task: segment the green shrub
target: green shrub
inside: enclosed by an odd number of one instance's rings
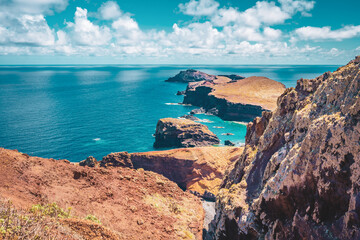
[[[56,203],[52,203],[44,205],[39,204],[33,205],[30,210],[31,213],[38,216],[47,216],[55,218],[69,218],[71,215],[71,208],[68,208],[66,211],[58,206]]]
[[[90,214],[86,216],[85,219],[88,220],[101,224],[101,221],[95,216]]]

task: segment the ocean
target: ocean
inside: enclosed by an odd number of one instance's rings
[[[180,71],[192,68],[211,74],[238,74],[246,77],[253,76],[264,76],[281,82],[288,87],[294,87],[298,78],[313,78],[327,71],[335,71],[339,66],[287,66],[283,65],[265,66],[237,66],[203,65],[199,66],[149,65],[132,65],[86,66],[78,65],[76,66],[0,66],[0,147],[11,149],[16,149],[27,154],[42,157],[58,159],[67,159],[74,162],[80,161],[89,156],[93,156],[99,160],[108,153],[121,151],[136,152],[153,151],[154,133],[157,122],[160,118],[169,117],[176,118],[188,113],[195,107],[172,104],[182,102],[183,96],[176,96],[177,90],[185,90],[187,84],[179,83],[170,83],[163,81],[175,75]],[[225,140],[230,140],[239,145],[244,143],[246,128],[245,124],[224,121],[214,116],[196,115],[205,121],[210,130],[217,134],[223,144]],[[222,135],[226,133],[234,133],[230,136]]]

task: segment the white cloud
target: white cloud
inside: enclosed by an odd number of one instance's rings
[[[270,25],[283,23],[285,20],[290,18],[291,16],[287,13],[283,11],[280,7],[276,6],[274,2],[258,1],[255,6],[246,10],[242,15],[242,19],[246,24],[250,26],[259,27],[261,24]]]
[[[144,37],[142,32],[139,27],[137,22],[135,20],[128,16],[122,16],[122,17],[118,19],[112,23],[112,27],[115,31],[114,34],[117,40],[117,43],[122,44],[136,44],[134,43],[141,39],[140,38]]]
[[[6,19],[3,26],[0,26],[0,42],[10,45],[20,45],[43,46],[49,46],[54,44],[54,34],[48,25],[43,15],[29,15],[20,15],[19,17],[11,16],[7,16],[3,18],[0,18],[0,20]]]
[[[14,1],[9,1],[6,3],[2,4],[2,8],[6,9],[6,11],[10,11],[18,13],[21,12],[21,13],[34,14],[41,14],[45,13],[49,14],[53,14],[53,10],[57,11],[58,12],[62,11],[66,8],[68,4],[68,0],[12,0]]]
[[[213,14],[218,8],[220,4],[217,2],[213,0],[190,0],[190,2],[183,4],[179,4],[180,11],[187,15],[196,16],[209,16]]]
[[[355,37],[360,35],[360,25],[356,26],[346,26],[340,29],[335,30],[331,30],[331,27],[325,26],[327,27],[313,27],[309,26],[296,29],[295,32],[299,39],[306,40],[333,40],[340,41],[344,39],[347,39]]]
[[[74,24],[73,22],[67,23],[71,31],[71,36],[75,43],[79,45],[97,46],[102,45],[108,44],[112,37],[111,33],[109,28],[105,26],[99,26],[94,24],[88,20],[87,15],[87,9],[83,9],[78,7],[76,9],[74,20],[75,20]]]
[[[250,26],[255,28],[259,28],[263,25],[271,25],[283,23],[287,19],[291,17],[288,13],[283,11],[280,7],[276,6],[274,2],[258,1],[260,2],[256,2],[256,5],[242,12],[237,9],[231,7],[229,8],[223,8],[218,11],[212,16],[211,21],[217,26],[226,26],[230,24],[234,24]]]
[[[108,1],[108,2],[103,3],[99,9],[99,12],[102,18],[106,20],[116,19],[120,17],[122,14],[122,13],[119,6],[116,2],[112,1]]]
[[[281,5],[281,8],[286,12],[292,15],[298,12],[305,16],[310,16],[309,11],[313,9],[315,4],[315,1],[299,0],[278,0]]]
[[[173,26],[173,32],[168,35],[170,41],[172,41],[174,46],[179,46],[189,48],[214,48],[219,42],[222,36],[223,35],[208,22],[204,23],[193,23],[187,26],[182,28],[175,24]]]
[[[192,0],[178,6],[184,14],[195,16],[192,21],[184,23],[174,23],[171,31],[159,30],[143,30],[131,14],[123,12],[115,1],[104,2],[98,10],[88,14],[88,10],[77,7],[73,22],[67,22],[66,28],[53,30],[49,27],[44,16],[45,12],[50,14],[52,10],[63,9],[67,0],[34,0],[33,13],[16,12],[0,9],[0,54],[48,54],[112,56],[129,57],[155,57],[163,59],[183,57],[185,59],[198,57],[206,60],[213,59],[237,58],[252,59],[266,59],[287,57],[293,59],[303,59],[313,55],[323,55],[329,58],[345,53],[340,49],[323,49],[317,46],[306,45],[300,48],[296,46],[298,40],[320,40],[329,39],[340,40],[360,35],[360,26],[348,26],[334,31],[329,27],[320,28],[310,27],[299,28],[289,35],[286,31],[282,32],[276,25],[283,24],[295,14],[300,13],[306,16],[314,6],[314,1],[294,0],[262,1],[258,1],[255,5],[247,9],[240,10],[233,7],[225,7],[219,8],[220,4],[214,0]],[[18,4],[27,4],[25,0],[16,0]],[[355,50],[360,51],[360,47]]]

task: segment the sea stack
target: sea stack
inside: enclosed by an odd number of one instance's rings
[[[220,143],[220,141],[214,133],[209,130],[207,126],[187,119],[165,118],[159,120],[156,127],[154,148],[183,147],[198,147],[215,145]]]

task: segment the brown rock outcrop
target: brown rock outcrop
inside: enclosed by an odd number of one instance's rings
[[[180,147],[194,147],[209,146],[221,143],[218,137],[214,133],[209,130],[207,126],[190,120],[186,119],[165,118],[159,120],[156,127],[154,148]]]
[[[205,108],[207,111],[212,110],[216,115],[225,120],[240,121],[250,121],[254,118],[261,115],[262,111],[271,111],[276,108],[277,98],[284,92],[285,88],[283,84],[265,77],[250,77],[234,81],[227,77],[223,76],[218,76],[217,79],[211,82],[207,81],[195,82],[189,83],[185,93],[183,103]],[[213,111],[214,108],[218,111]]]
[[[159,151],[140,153],[134,153],[130,155],[135,168],[141,168],[161,174],[178,184],[181,188],[195,192],[197,192],[201,195],[204,195],[205,191],[211,192],[212,194],[216,195],[226,169],[231,163],[241,155],[243,148],[239,147],[202,147],[198,148],[186,148],[163,151]]]
[[[118,236],[118,239],[178,239],[189,238],[202,239],[202,233],[204,213],[200,200],[191,194],[184,192],[174,183],[161,175],[140,169],[136,170],[128,168],[94,168],[84,167],[65,161],[33,157],[11,150],[0,148],[0,198],[11,200],[15,206],[23,209],[39,203],[51,203],[55,202],[62,208],[72,207],[72,213],[80,219],[90,214],[95,216],[101,221],[102,225],[94,224],[88,224],[84,221],[78,220],[73,223],[71,219],[65,220],[62,224],[69,226],[83,239],[115,239],[109,236]],[[80,239],[78,238],[63,238],[67,239]]]
[[[82,166],[94,167],[98,165],[98,163],[96,159],[97,158],[92,157],[94,156],[90,156],[84,160],[79,162],[79,165]]]
[[[216,216],[212,223],[211,237],[217,239],[360,239],[360,97],[360,56],[333,73],[326,73],[312,80],[300,79],[295,88],[289,88],[278,99],[277,108],[271,115],[265,114],[248,125],[245,150],[225,179],[216,201]]]
[[[111,153],[104,157],[103,158],[100,162],[100,166],[103,167],[124,167],[133,168],[133,163],[132,165],[130,154],[127,152],[119,152],[117,153]]]
[[[177,75],[166,80],[168,82],[183,82],[187,83],[187,82],[206,81],[212,81],[216,79],[216,76],[214,75],[207,74],[203,72],[191,69],[189,69],[185,71],[182,71],[178,74]]]

